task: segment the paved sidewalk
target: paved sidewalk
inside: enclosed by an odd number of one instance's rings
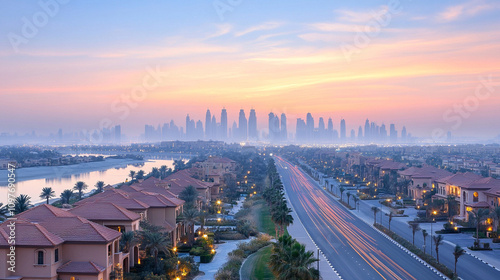
[[[292,215],[294,220],[293,224],[287,227],[289,234],[299,242],[305,245],[307,250],[315,252],[315,257],[317,257],[318,248],[307,232],[305,228],[294,210],[293,210]],[[322,279],[327,280],[333,279],[331,280],[341,279],[335,270],[330,264],[321,251],[320,252],[320,275]],[[286,194],[287,201],[292,209],[294,208],[290,205],[288,195]]]
[[[216,273],[228,260],[228,253],[236,249],[238,244],[244,242],[249,242],[249,238],[244,240],[236,240],[226,241],[222,244],[215,244],[217,252],[213,259],[210,263],[201,263],[199,269],[205,273],[205,275],[195,277],[196,280],[213,280]]]

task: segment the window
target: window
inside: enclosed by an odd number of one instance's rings
[[[59,260],[59,249],[55,249],[55,262],[58,262]]]
[[[38,251],[37,254],[37,264],[39,265],[43,265],[44,263],[44,252],[42,251]]]
[[[75,280],[75,277],[72,276],[71,278],[70,276],[70,280]]]
[[[112,244],[108,245],[108,256],[111,256],[112,254],[112,249],[111,245]]]
[[[475,192],[473,194],[473,202],[478,202],[478,194],[479,193]]]

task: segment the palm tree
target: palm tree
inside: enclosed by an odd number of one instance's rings
[[[133,246],[137,243],[137,238],[134,231],[129,231],[122,233],[122,235],[120,240],[120,244],[123,252],[128,253]]]
[[[79,182],[76,182],[74,187],[72,188],[77,191],[78,191],[79,195],[79,199],[81,200],[82,199],[82,195],[84,190],[87,189],[88,186],[83,182],[81,181],[77,181]]]
[[[184,222],[187,227],[188,234],[188,241],[189,245],[192,245],[194,241],[194,225],[199,213],[196,209],[190,208],[192,209],[188,209],[183,212],[182,217]]]
[[[458,245],[456,245],[454,250],[453,254],[455,258],[455,269],[454,271],[456,275],[457,273],[457,264],[459,257],[465,254],[465,250]]]
[[[345,189],[342,185],[339,189],[339,190],[341,193],[341,201],[343,201],[343,193],[345,190]]]
[[[434,240],[436,254],[437,258],[437,262],[439,263],[439,246],[442,245],[444,238],[442,235],[434,235],[433,238],[433,242]]]
[[[65,189],[60,195],[62,202],[62,204],[69,204],[71,199],[73,195],[73,191],[70,189]]]
[[[3,203],[0,203],[0,221],[2,221],[7,217],[7,213],[9,212],[6,204],[4,207]]]
[[[346,195],[348,199],[347,203],[349,206],[349,202],[351,194],[350,192],[347,192]]]
[[[500,222],[500,206],[498,206],[493,209],[492,214],[494,220],[493,231],[496,232],[498,231],[498,227]]]
[[[96,191],[97,193],[101,193],[103,190],[103,188],[105,184],[103,181],[98,181],[95,185]]]
[[[151,172],[151,176],[156,177],[154,178],[159,178],[160,176],[160,172],[158,168],[154,167],[153,167]]]
[[[293,217],[289,214],[293,211],[287,206],[286,202],[282,202],[282,203],[275,206],[272,210],[271,217],[274,223],[278,226],[279,226],[279,231],[280,235],[283,235],[284,231],[284,229],[288,226],[293,223]]]
[[[355,205],[355,209],[357,207],[358,197],[357,197],[353,195],[353,200]]]
[[[373,211],[374,215],[374,226],[376,223],[376,215],[380,210],[378,207],[374,206],[372,206],[371,209]]]
[[[135,177],[136,172],[132,170],[130,170],[129,177],[131,177],[131,181],[133,181]]]
[[[389,228],[389,232],[391,229],[391,225],[392,219],[394,215],[392,211],[389,213],[389,220],[388,218],[389,224],[388,222]]]
[[[428,235],[427,231],[424,229],[423,228],[422,232],[424,243],[424,253],[425,255],[426,247],[426,238]],[[432,251],[432,248],[431,249]]]
[[[187,208],[194,207],[195,205],[196,200],[198,196],[198,192],[194,186],[190,185],[180,192],[179,197],[180,199],[184,200]]]
[[[159,232],[141,231],[141,244],[146,252],[148,254],[154,257],[155,265],[155,270],[158,271],[158,255],[160,251],[166,254],[164,255],[171,256],[171,251],[169,250],[170,242],[168,238],[165,234]]]
[[[143,170],[139,170],[136,174],[136,179],[143,179],[144,177],[145,172]]]
[[[32,198],[27,195],[22,194],[15,198],[14,205],[14,210],[15,214],[18,214],[23,212],[27,210],[32,207],[30,200]]]
[[[319,271],[312,265],[319,260],[314,257],[314,251],[306,251],[304,245],[299,243],[294,239],[292,239],[287,233],[279,238],[278,242],[274,243],[273,248],[273,252],[270,258],[270,267],[277,280],[294,279],[298,279],[311,280],[319,278]]]
[[[416,232],[421,230],[421,229],[418,223],[412,222],[414,223],[409,223],[409,226],[412,230],[412,234],[413,238],[412,243],[414,246],[414,242],[415,234]]]
[[[49,187],[44,187],[39,197],[43,199],[46,199],[46,203],[49,204],[49,199],[53,197],[55,197],[55,191],[51,190],[53,189]]]
[[[481,224],[489,215],[489,209],[478,209],[475,211],[469,211],[470,214],[472,214],[472,218],[474,219],[474,223],[476,224],[476,243],[479,248],[480,241],[479,238],[479,228]]]
[[[160,179],[164,179],[166,176],[167,171],[168,169],[166,165],[162,165],[159,170],[160,171],[160,175],[161,175]]]
[[[451,195],[448,195],[446,199],[446,201],[448,209],[448,216],[449,220],[451,220],[455,204],[456,204],[455,196]]]

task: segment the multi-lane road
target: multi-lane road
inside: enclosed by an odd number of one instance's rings
[[[343,279],[398,279],[402,280],[419,279],[444,279],[407,253],[343,207],[323,190],[318,187],[317,183],[295,166],[276,156],[276,166],[280,174],[290,202],[310,236],[332,264]],[[325,279],[334,279],[326,275],[321,275]]]

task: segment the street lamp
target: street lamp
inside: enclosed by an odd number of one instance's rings
[[[432,250],[433,246],[432,248],[433,238],[433,228],[432,230],[433,224],[435,220],[434,216],[433,216],[431,224],[431,247],[430,245],[431,256],[433,255]],[[433,211],[432,214],[432,215],[436,215],[437,211]]]

